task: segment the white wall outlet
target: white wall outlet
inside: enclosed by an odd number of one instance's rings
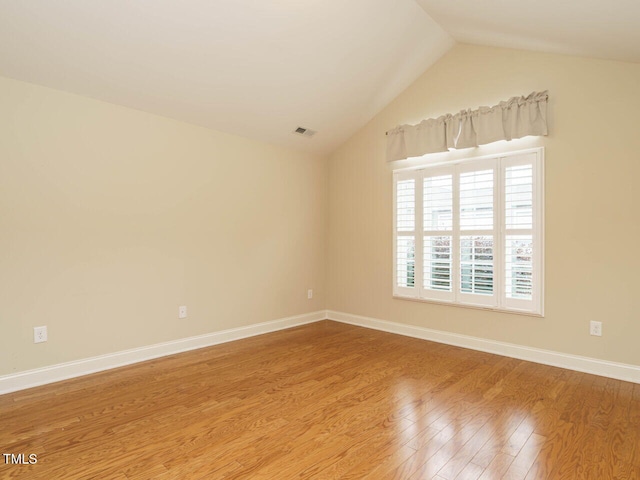
[[[313,297],[313,289],[308,289],[307,293],[307,297],[308,299],[312,299]]]
[[[37,327],[34,327],[34,343],[40,343],[45,342],[49,339],[48,338],[47,326],[41,326]]]
[[[187,306],[179,306],[178,309],[178,318],[181,319],[187,318]]]
[[[602,336],[602,322],[596,321],[590,321],[590,335],[597,336]]]

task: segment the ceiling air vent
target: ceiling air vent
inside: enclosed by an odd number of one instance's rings
[[[312,137],[317,132],[307,128],[298,126],[293,132],[295,134],[307,137]]]

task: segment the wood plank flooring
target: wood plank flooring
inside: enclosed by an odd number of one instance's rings
[[[0,454],[37,454],[37,464],[12,464],[0,456],[0,479],[111,479],[115,480],[174,479],[464,479],[640,479],[640,385],[609,379],[332,322],[323,322],[211,347],[37,388],[0,396]]]

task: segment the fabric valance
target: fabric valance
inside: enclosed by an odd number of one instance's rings
[[[416,125],[401,125],[387,132],[387,162],[395,161],[427,154],[482,145],[501,140],[510,140],[530,135],[547,135],[547,111],[548,91],[534,92],[525,97],[515,97],[491,107],[481,107],[475,110],[463,110],[456,114],[447,114],[434,119],[424,120]]]

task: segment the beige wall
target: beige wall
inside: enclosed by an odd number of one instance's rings
[[[329,158],[328,309],[462,334],[630,364],[640,365],[640,273],[640,222],[638,184],[640,176],[640,139],[638,115],[640,108],[640,65],[635,64],[463,45],[458,45]],[[411,123],[462,109],[494,104],[509,97],[549,89],[550,136],[541,140],[529,139],[519,143],[504,143],[502,148],[510,150],[538,145],[545,146],[546,230],[546,316],[541,318],[392,299],[392,173],[385,161],[385,131],[401,123]],[[603,321],[603,337],[593,337],[588,334],[589,320]],[[495,146],[465,151],[472,155],[495,151]]]
[[[314,311],[325,308],[324,277],[326,214],[326,160],[136,111],[0,77],[0,375]],[[49,327],[49,342],[33,344],[33,326]],[[188,305],[189,319],[177,320],[177,306]],[[307,300],[307,288],[314,288],[314,300]]]
[[[638,303],[640,256],[636,254],[640,232],[639,203],[636,182],[640,175],[640,138],[636,114],[640,109],[640,65],[499,49],[458,45],[334,154],[327,165],[324,159],[181,123],[176,121],[0,77],[0,375],[328,308],[333,310],[551,350],[640,365]],[[539,318],[399,300],[391,298],[391,170],[385,162],[385,131],[390,127],[549,88],[550,137],[504,145],[510,150],[542,144],[546,149],[546,316]],[[33,345],[32,327],[48,325],[50,341]],[[588,321],[603,320],[604,335],[600,338],[588,336]],[[189,306],[189,319],[177,320],[177,305]],[[474,155],[495,151],[496,146],[467,151]],[[306,300],[306,288],[314,288],[314,300]]]

